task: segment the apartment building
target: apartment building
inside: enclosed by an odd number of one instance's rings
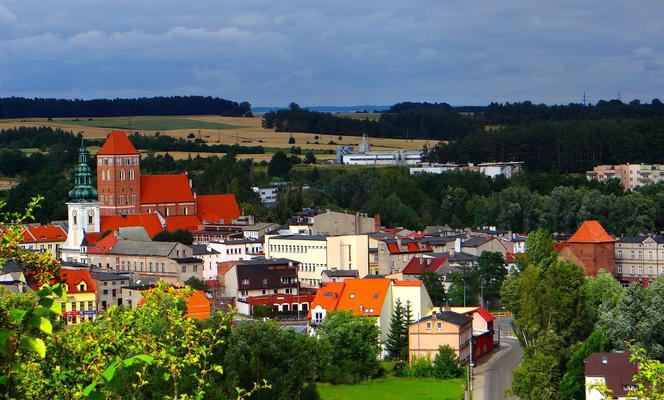
[[[264,249],[266,258],[285,258],[298,261],[300,265],[298,276],[303,287],[318,287],[322,280],[323,271],[332,269],[341,270],[357,270],[360,277],[369,274],[369,241],[367,235],[346,235],[336,236],[314,235],[278,235],[274,236],[266,235]]]
[[[92,278],[95,282],[97,287],[97,307],[99,311],[104,311],[114,305],[119,306],[123,306],[122,293],[122,287],[129,285],[129,275],[125,274],[110,272],[97,272],[91,271],[90,274]]]
[[[413,362],[415,358],[422,357],[432,360],[434,359],[440,346],[449,346],[454,350],[461,364],[467,364],[470,359],[470,343],[472,339],[473,325],[473,318],[467,315],[458,313],[451,311],[445,311],[439,312],[433,311],[431,315],[422,318],[416,321],[409,326],[409,361]]]
[[[118,240],[115,245],[98,252],[88,254],[88,263],[106,272],[115,272],[131,274],[135,277],[149,278],[155,281],[160,279],[172,284],[181,283],[192,277],[203,280],[203,260],[193,256],[193,251],[191,247],[177,242],[153,242],[126,240]]]
[[[298,274],[298,263],[292,260],[280,258],[274,259],[257,258],[250,260],[236,262],[226,270],[223,281],[220,285],[223,289],[224,297],[232,297],[239,299],[276,294],[283,294],[296,295],[299,293]]]
[[[588,180],[596,180],[600,182],[605,182],[611,179],[619,179],[625,190],[631,190],[647,184],[664,182],[664,164],[622,164],[620,165],[601,165],[594,167],[592,171],[587,171],[586,176]]]
[[[646,286],[651,282],[664,273],[664,236],[637,236],[635,237],[621,237],[615,243],[615,256],[616,276],[622,283],[627,284],[633,282],[640,282]]]
[[[60,225],[24,225],[22,234],[23,240],[20,247],[42,252],[48,252],[53,258],[60,258],[60,249],[65,243],[67,239],[67,233]]]

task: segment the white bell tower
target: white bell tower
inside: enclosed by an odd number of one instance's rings
[[[100,216],[99,203],[97,200],[97,191],[92,185],[92,175],[89,167],[87,164],[87,152],[82,143],[79,153],[79,162],[75,169],[75,186],[69,193],[70,200],[67,204],[68,210],[68,234],[66,242],[61,250],[61,257],[63,261],[85,262],[87,258],[85,254],[81,252],[81,245],[87,232],[100,232]]]

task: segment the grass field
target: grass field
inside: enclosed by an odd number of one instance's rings
[[[256,161],[269,160],[276,149],[289,149],[294,144],[288,144],[291,134],[295,141],[294,145],[305,149],[323,151],[336,150],[336,145],[349,145],[357,148],[361,140],[360,136],[331,135],[296,132],[277,132],[261,127],[261,117],[227,117],[205,115],[201,116],[180,116],[174,117],[140,116],[131,118],[131,132],[138,132],[144,135],[153,135],[157,132],[179,138],[186,138],[192,133],[198,138],[209,144],[238,144],[244,146],[264,146],[268,154],[239,156],[243,158],[252,158]],[[79,118],[79,122],[69,118],[57,118],[50,121],[46,118],[14,119],[0,120],[0,130],[20,126],[48,126],[78,133],[89,139],[104,139],[112,128],[122,128],[130,126],[127,118],[101,118],[95,117],[90,121],[86,118]],[[426,144],[433,145],[436,141],[381,138],[370,138],[373,150],[420,149]],[[316,154],[319,160],[334,158],[332,154]],[[188,157],[187,153],[182,157]]]
[[[463,398],[464,390],[464,383],[462,379],[444,380],[417,378],[385,378],[355,385],[340,385],[318,384],[318,390],[323,400],[362,400],[366,399],[395,400],[407,399],[412,400],[459,400]]]
[[[231,129],[244,128],[241,126],[224,123],[199,120],[186,118],[168,117],[117,117],[113,118],[98,118],[62,119],[55,119],[51,122],[56,124],[73,125],[80,126],[121,129],[135,131],[133,130],[143,131],[141,130],[162,131],[184,129],[197,130],[210,129],[214,130],[219,129]]]

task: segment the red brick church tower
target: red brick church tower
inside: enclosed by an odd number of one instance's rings
[[[97,175],[98,197],[101,215],[134,214],[140,212],[140,155],[123,131],[112,131],[97,154]]]

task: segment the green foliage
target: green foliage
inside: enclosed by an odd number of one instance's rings
[[[454,350],[454,349],[446,345],[444,346],[440,346],[433,363],[434,372],[434,376],[440,379],[447,379],[458,378],[462,376],[464,369],[459,366],[458,358]]]
[[[408,342],[409,338],[408,331],[411,320],[407,314],[406,308],[401,302],[400,298],[397,298],[394,305],[394,311],[392,314],[388,336],[385,346],[390,358],[397,359],[406,359],[408,355]],[[406,307],[410,308],[409,302]]]
[[[193,241],[193,235],[188,231],[180,229],[173,231],[167,231],[165,230],[158,233],[153,237],[153,241],[168,242],[176,242],[181,243],[187,245],[191,245]]]
[[[204,281],[194,276],[192,276],[183,283],[194,290],[204,291],[208,290],[208,288]]]
[[[304,158],[304,164],[316,164],[317,160],[313,152],[311,151],[307,151]]]
[[[524,358],[522,362],[513,372],[512,386],[507,392],[523,400],[559,400],[559,389],[558,384],[561,374],[559,361],[554,356],[541,352],[536,352],[531,355]]]
[[[605,329],[600,328],[593,331],[587,339],[582,343],[578,347],[571,355],[562,378],[560,388],[560,398],[564,400],[566,399],[571,400],[584,398],[585,392],[585,381],[584,360],[591,354],[597,352],[605,352],[609,350],[609,343]]]
[[[275,322],[240,322],[229,336],[223,360],[224,372],[222,381],[223,391],[228,398],[232,398],[236,393],[236,388],[251,390],[255,382],[266,382],[271,386],[256,393],[251,399],[305,399],[309,390],[305,388],[315,386],[319,357],[316,338],[296,333],[292,330],[283,328]]]
[[[379,369],[377,358],[381,351],[379,341],[380,334],[378,326],[373,318],[361,316],[353,316],[351,312],[332,312],[327,315],[323,323],[319,328],[317,333],[322,351],[327,356],[322,360],[321,375],[321,380],[335,384],[351,384],[373,376]]]
[[[500,296],[500,289],[508,273],[507,269],[505,265],[505,261],[501,253],[497,252],[491,252],[483,251],[478,258],[478,270],[483,288],[483,303],[481,304],[484,308],[488,304],[495,304]]]
[[[284,179],[289,179],[289,174],[292,168],[292,164],[290,160],[283,151],[279,150],[273,156],[270,161],[268,165],[268,175],[271,177],[278,177]]]
[[[445,306],[448,298],[444,287],[442,283],[442,277],[432,271],[424,270],[417,278],[422,281],[431,299],[434,306]]]

